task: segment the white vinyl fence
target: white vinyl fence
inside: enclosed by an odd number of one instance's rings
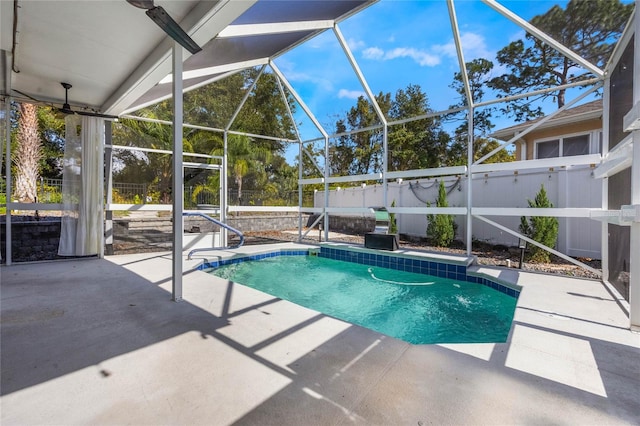
[[[594,178],[590,166],[575,166],[573,167],[515,172],[497,172],[473,175],[473,207],[503,207],[520,208],[528,207],[527,199],[533,200],[543,184],[553,207],[564,208],[600,208],[602,197],[602,181]],[[440,180],[444,179],[449,207],[466,207],[467,177],[448,176],[443,178],[423,179],[388,183],[388,205],[395,201],[396,207],[425,207],[428,201],[435,207]],[[556,249],[567,255],[600,259],[601,235],[601,223],[585,218],[559,218],[559,233]],[[378,184],[330,190],[328,207],[372,207],[384,205],[382,185]],[[472,235],[474,240],[510,246],[518,245],[517,238],[475,218],[472,224]],[[426,214],[396,214],[399,233],[415,236],[425,236],[427,225]],[[519,231],[520,217],[510,217],[490,216],[489,219],[515,231]],[[456,216],[457,229],[456,238],[464,241],[466,233],[466,216]],[[315,195],[315,207],[322,207],[324,203],[324,191],[318,191]],[[331,213],[342,216],[363,214]]]

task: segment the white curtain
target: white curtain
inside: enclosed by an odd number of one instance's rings
[[[96,117],[83,117],[75,115],[68,115],[65,120],[65,151],[63,163],[63,203],[65,211],[62,217],[60,242],[58,254],[62,256],[80,256],[95,255],[100,252],[100,247],[102,227],[102,174],[101,168],[102,144],[104,137],[104,120]]]

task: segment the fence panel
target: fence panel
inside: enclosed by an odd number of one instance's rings
[[[587,165],[553,170],[531,170],[519,172],[501,172],[473,175],[473,207],[503,207],[528,208],[528,200],[533,200],[543,184],[548,197],[556,208],[573,207],[601,208],[602,183],[591,176],[591,170]],[[437,196],[440,179],[444,181],[449,207],[466,207],[467,177],[448,176],[444,178],[425,179],[388,184],[388,205],[395,200],[397,207],[425,207],[428,201],[434,207]],[[572,256],[600,258],[601,236],[600,223],[584,218],[560,218],[557,250]],[[329,207],[370,207],[383,205],[383,190],[381,185],[369,185],[329,191]],[[519,239],[475,218],[472,223],[472,237],[476,240],[511,246],[517,245]],[[425,215],[398,214],[396,218],[399,232],[413,236],[422,237],[426,236],[427,220]],[[493,216],[489,219],[518,232],[521,217],[507,216]],[[466,234],[466,216],[456,216],[457,233],[456,238],[464,241]],[[324,191],[319,191],[314,195],[315,207],[322,207],[324,203]],[[345,213],[340,216],[358,215]]]

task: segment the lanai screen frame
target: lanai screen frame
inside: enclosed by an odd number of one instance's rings
[[[469,137],[467,155],[467,166],[390,172],[387,168],[388,149],[387,140],[389,126],[461,110],[441,111],[404,120],[389,122],[381,111],[369,86],[340,30],[337,21],[331,29],[348,59],[380,121],[383,132],[383,169],[381,173],[353,176],[330,177],[329,172],[329,139],[341,135],[330,135],[326,132],[284,75],[270,57],[268,64],[275,74],[287,106],[289,106],[281,86],[286,87],[321,133],[325,143],[325,165],[320,178],[302,179],[302,158],[305,154],[303,145],[314,140],[301,141],[297,130],[299,149],[299,204],[297,208],[253,207],[228,206],[227,193],[227,138],[234,119],[247,98],[249,91],[228,125],[223,129],[206,129],[224,132],[224,153],[222,161],[223,182],[220,212],[222,221],[226,223],[226,213],[232,211],[291,211],[299,213],[299,238],[302,238],[302,213],[320,213],[325,222],[324,231],[327,240],[329,231],[329,213],[367,213],[369,209],[328,207],[328,192],[330,183],[364,181],[379,178],[383,183],[384,204],[391,213],[414,214],[444,214],[465,215],[467,223],[466,247],[467,255],[471,254],[472,217],[475,217],[521,238],[527,239],[518,233],[507,229],[486,218],[485,216],[527,216],[586,217],[599,218],[605,222],[615,215],[623,216],[621,211],[607,211],[606,200],[600,209],[580,208],[576,209],[478,208],[473,207],[471,179],[467,179],[467,206],[443,208],[432,207],[416,208],[390,207],[387,198],[387,185],[390,180],[401,178],[415,178],[440,175],[485,173],[491,171],[601,163],[607,154],[608,134],[604,132],[603,154],[578,158],[565,157],[514,163],[482,164],[485,160],[514,141],[507,141],[498,148],[477,161],[473,162],[473,112],[475,108],[519,98],[542,92],[592,84],[592,88],[567,104],[561,109],[538,121],[525,132],[529,132],[581,100],[597,88],[604,87],[605,96],[604,123],[608,123],[609,113],[607,106],[608,98],[607,73],[613,66],[611,61],[603,71],[579,56],[493,0],[482,0],[485,4],[593,73],[596,77],[591,80],[500,99],[474,104],[472,100],[453,0],[447,0],[450,21],[468,105],[467,110],[469,126]],[[631,328],[640,327],[640,273],[638,264],[632,262],[630,308]],[[306,208],[302,206],[302,186],[313,183],[323,183],[325,187],[325,202],[322,208]],[[627,211],[625,220],[632,221],[632,251],[640,252],[640,234],[637,207],[640,203],[640,185],[635,183],[632,187],[632,204],[636,209],[635,217]],[[632,182],[640,182],[640,147],[638,130],[633,130]],[[175,79],[173,94],[180,119],[174,118],[176,140],[182,129],[181,97],[183,92],[181,79]],[[183,238],[177,236],[177,217],[181,217],[183,206],[176,204],[174,196],[174,257],[178,257],[176,248]],[[606,232],[606,223],[603,223],[603,282],[607,280],[608,258]],[[15,209],[32,210],[52,207],[8,202],[8,210]],[[174,75],[181,75],[181,50],[173,48]],[[636,72],[634,88],[634,105],[640,110],[639,78]],[[548,247],[542,247],[568,260],[599,274],[596,270]],[[174,176],[182,175],[182,156],[174,156]],[[632,25],[626,29],[625,34],[632,32],[639,33],[640,19],[636,12]],[[7,245],[10,264],[11,225],[9,212],[7,224]],[[635,37],[635,68],[640,70],[639,61],[638,37]],[[181,280],[181,268],[176,270],[178,261],[174,259],[174,280]],[[7,169],[10,169],[10,143],[7,137]],[[179,300],[182,295],[176,295],[174,285],[174,300]],[[635,0],[636,10],[640,7],[640,0]],[[268,139],[273,137],[268,136],[250,135]],[[174,148],[182,152],[181,143]],[[372,129],[360,129],[352,133]],[[606,192],[606,181],[602,185]],[[295,121],[289,109],[294,126]],[[226,235],[222,242],[226,245]]]

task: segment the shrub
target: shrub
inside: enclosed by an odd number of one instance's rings
[[[398,229],[395,216],[395,213],[390,213],[389,216],[389,233],[392,234],[396,234],[398,233]],[[395,201],[394,199],[390,207],[394,207],[396,206]]]
[[[440,215],[427,214],[427,220],[428,224],[427,229],[427,238],[431,244],[442,247],[448,247],[453,242],[455,235],[454,219],[452,215]],[[444,181],[440,181],[438,196],[436,203],[436,207],[448,207],[448,203],[446,197],[446,192],[444,184]],[[429,202],[426,206],[430,206]]]
[[[531,217],[528,221],[526,217],[521,217],[520,230],[521,233],[539,243],[552,248],[556,245],[558,233],[558,220],[554,217]],[[528,260],[535,262],[546,263],[550,262],[550,253],[543,249],[532,245],[529,250]],[[529,207],[542,208],[552,208],[553,204],[549,201],[543,184],[540,190],[534,200],[528,200]]]

